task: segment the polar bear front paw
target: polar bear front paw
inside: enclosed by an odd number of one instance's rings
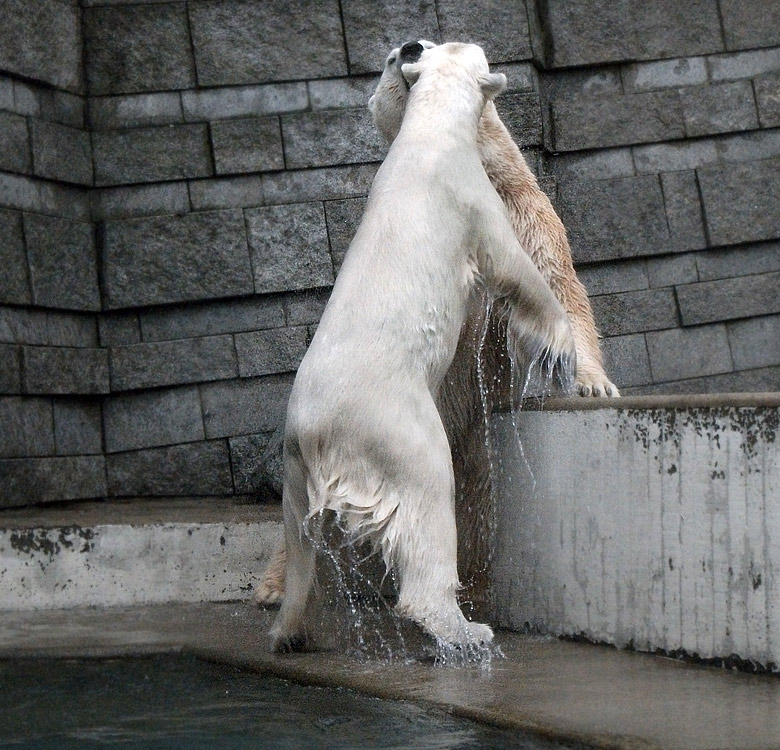
[[[439,612],[414,613],[405,608],[400,608],[399,613],[415,622],[439,643],[467,650],[476,649],[487,646],[492,642],[494,636],[492,628],[487,625],[466,620],[459,608],[455,607]]]
[[[258,605],[264,607],[273,607],[281,604],[284,596],[284,585],[278,586],[274,581],[263,580],[256,588],[254,594],[255,600]]]
[[[602,373],[595,375],[582,375],[578,374],[575,381],[575,385],[578,395],[585,397],[620,397],[619,389]]]

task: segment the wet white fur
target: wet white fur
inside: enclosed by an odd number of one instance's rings
[[[444,643],[481,644],[493,638],[489,626],[466,621],[458,606],[453,472],[450,448],[436,403],[440,385],[453,359],[473,287],[481,280],[507,307],[510,336],[532,355],[547,349],[557,358],[574,358],[574,344],[566,314],[516,239],[504,206],[488,179],[476,148],[477,125],[486,100],[504,87],[503,76],[490,75],[483,52],[474,45],[447,44],[425,51],[418,63],[403,68],[412,85],[401,127],[375,179],[361,224],[351,245],[311,345],[298,371],[289,403],[286,426],[283,504],[287,552],[286,595],[272,632],[276,649],[306,647],[312,636],[306,614],[313,592],[316,548],[304,529],[324,509],[335,511],[354,538],[370,540],[400,581],[397,609]]]

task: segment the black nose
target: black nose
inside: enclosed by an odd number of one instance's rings
[[[418,42],[408,42],[401,47],[400,54],[400,59],[402,63],[411,63],[417,61],[424,50],[423,46]]]

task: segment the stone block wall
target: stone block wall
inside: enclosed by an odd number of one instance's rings
[[[365,108],[389,48],[411,38],[477,41],[511,84],[497,105],[568,228],[578,271],[591,294],[610,372],[625,393],[778,390],[780,380],[780,1],[699,0],[684,4],[661,0],[497,2],[479,10],[463,0],[377,2],[373,0],[172,0],[168,2],[109,0],[0,0],[0,312],[0,507],[94,497],[221,496],[252,500],[261,492],[255,466],[282,415],[292,378],[316,325],[386,149]]]

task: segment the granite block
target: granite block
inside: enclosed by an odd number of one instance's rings
[[[110,222],[106,222],[103,251],[104,303],[109,309],[243,295],[253,292],[251,271],[242,211],[228,210]]]
[[[563,151],[603,148],[628,144],[663,141],[682,138],[685,134],[679,96],[675,89],[642,93],[595,96],[581,96],[567,100],[552,101],[552,111],[555,149]]]
[[[104,394],[109,392],[108,352],[104,349],[73,347],[59,347],[25,346],[23,350],[23,388],[27,394]]]
[[[368,108],[333,110],[287,115],[282,118],[285,162],[288,169],[294,169],[376,161],[381,161],[387,150],[387,145],[374,126]]]
[[[0,267],[4,270],[0,275],[0,303],[21,304],[30,304],[32,300],[28,272],[27,260],[22,229],[22,217],[20,213],[0,209]]]
[[[436,10],[442,39],[448,41],[457,41],[477,44],[483,48],[489,63],[527,59],[533,57],[526,9],[522,3],[485,3],[476,8],[473,3],[466,0],[436,0]]]
[[[592,179],[597,180],[633,176],[635,172],[631,149],[626,147],[621,148],[603,149],[579,153],[575,152],[545,155],[546,166],[554,176],[560,179]]]
[[[715,163],[719,160],[721,150],[718,143],[711,139],[703,139],[632,147],[636,169],[639,174],[651,174],[689,170]]]
[[[27,122],[26,118],[20,115],[8,112],[0,111],[0,169],[23,173],[29,173],[32,167],[30,147],[29,143]]]
[[[260,117],[304,110],[308,108],[309,102],[306,82],[290,82],[284,83],[248,86],[199,89],[181,92],[185,121],[212,121],[222,119],[241,117]]]
[[[270,0],[260,3],[250,0],[208,0],[188,2],[191,32],[194,46],[198,82],[202,86],[251,84],[274,81],[342,76],[348,73],[342,35],[338,0]]]
[[[53,86],[73,92],[80,92],[82,88],[82,63],[81,9],[75,5],[64,3],[59,0],[38,0],[32,3],[27,0],[3,0],[3,22],[0,26],[0,69],[26,78],[45,82]]]
[[[712,134],[757,129],[759,125],[751,81],[736,81],[734,82],[687,88],[679,92],[682,105],[686,134],[689,138]]]
[[[380,72],[383,68],[386,57],[392,49],[410,40],[425,39],[435,42],[445,41],[440,33],[435,3],[431,0],[342,0],[341,7],[349,60],[349,70],[351,74]]]
[[[699,277],[703,281],[776,271],[780,271],[780,241],[770,242],[719,249],[696,254],[696,259]]]
[[[215,302],[169,307],[152,310],[141,310],[140,315],[144,341],[157,341],[181,339],[202,336],[209,336],[284,326],[284,311],[282,298],[276,296],[254,297],[223,302]]]
[[[284,417],[292,384],[292,377],[288,375],[271,375],[259,378],[251,378],[205,384],[200,387],[203,405],[205,430],[207,438],[229,437],[275,430]]]
[[[711,322],[773,314],[780,313],[780,272],[774,272],[728,279],[723,279],[692,284],[677,287],[677,296],[683,326],[688,326]]]
[[[192,209],[196,211],[263,206],[264,201],[263,186],[261,175],[250,175],[218,179],[194,180],[189,183],[189,192]]]
[[[724,245],[780,238],[780,158],[739,164],[732,164],[702,168],[697,170],[711,246]]]
[[[21,352],[20,347],[14,345],[0,344],[0,394],[19,394],[22,392],[21,369]]]
[[[643,290],[597,296],[590,299],[598,329],[606,336],[615,336],[675,327],[679,324],[673,289],[668,288],[663,289]]]
[[[354,237],[363,215],[366,203],[366,198],[360,197],[349,199],[325,202],[325,211],[330,248],[335,272],[338,273],[350,243]]]
[[[652,375],[650,369],[649,357],[644,333],[619,336],[613,336],[602,339],[601,344],[605,368],[611,378],[622,392],[622,388],[652,383]]]
[[[132,129],[123,131],[97,132],[93,133],[93,145],[95,168],[95,181],[97,185],[104,186],[211,176],[213,169],[206,124],[189,124],[161,127]]]
[[[183,181],[157,184],[104,188],[92,192],[92,216],[95,221],[102,221],[168,214],[184,214],[189,212],[190,206],[187,183]]]
[[[49,179],[89,186],[93,184],[92,151],[89,133],[83,130],[41,120],[31,119],[31,141],[33,157],[33,170],[35,175]]]
[[[277,170],[284,168],[284,156],[279,119],[275,118],[250,118],[227,120],[213,122],[210,126],[216,169],[218,175]]]
[[[176,388],[152,390],[139,393],[118,395],[106,400],[103,409],[105,446],[107,453],[199,441],[205,438],[199,393],[196,385]]]
[[[184,122],[180,92],[153,93],[116,96],[90,97],[88,106],[90,126],[92,130],[105,130],[174,124]]]
[[[309,344],[307,327],[303,326],[281,328],[237,334],[235,338],[235,346],[237,354],[239,375],[243,377],[253,377],[295,371],[303,357]]]
[[[498,113],[517,145],[523,147],[542,144],[542,120],[540,96],[536,93],[507,93],[500,96],[496,101],[496,106]]]
[[[577,270],[577,274],[579,279],[585,286],[589,295],[593,296],[639,290],[648,288],[649,284],[646,266],[646,261],[642,259],[589,265]]]
[[[92,399],[68,399],[53,399],[54,429],[56,451],[58,455],[79,455],[102,454],[102,411],[100,402]]]
[[[367,108],[368,101],[375,91],[377,83],[376,75],[311,81],[307,83],[312,110],[355,108]]]
[[[623,80],[627,90],[637,92],[706,84],[708,79],[706,61],[705,57],[684,57],[673,59],[627,65],[623,71]]]
[[[649,332],[646,337],[654,383],[667,382],[728,372],[734,370],[729,347],[725,325],[714,325]]]
[[[229,439],[230,458],[235,489],[237,494],[257,494],[263,492],[264,486],[262,474],[261,458],[268,445],[270,434],[265,432],[257,434],[240,436]]]
[[[239,375],[232,335],[193,338],[186,340],[113,346],[110,351],[111,392],[193,383],[232,378]]]
[[[767,128],[780,126],[780,71],[762,75],[756,78],[753,83],[757,102],[761,127]]]
[[[695,256],[692,252],[678,255],[650,258],[646,259],[647,274],[651,288],[666,287],[681,284],[689,284],[699,281]]]
[[[308,290],[303,292],[293,293],[286,296],[285,303],[287,324],[292,326],[301,325],[309,325],[318,323],[330,296],[330,289],[322,290]]]
[[[0,397],[0,424],[4,425],[0,433],[0,457],[12,458],[53,455],[55,451],[54,426],[51,399],[12,396],[10,397]]]
[[[657,384],[650,386],[643,386],[621,390],[622,395],[675,394],[769,392],[780,390],[780,367],[769,367],[750,370],[738,371]]]
[[[558,211],[567,229],[575,261],[590,262],[670,253],[671,245],[660,184],[657,176],[641,176],[605,180],[561,181],[559,185]]]
[[[720,0],[719,4],[723,19],[723,25],[727,48],[733,50],[759,47],[780,46],[780,2],[776,0],[763,0],[756,5],[735,0]]]
[[[34,309],[0,307],[0,342],[25,344],[82,347],[98,346],[97,328],[94,314],[76,314]]]
[[[750,369],[769,366],[780,365],[780,315],[770,315],[732,322],[726,325],[727,332],[735,369]]]
[[[186,6],[183,2],[164,4],[128,5],[113,7],[93,7],[84,10],[84,34],[86,50],[86,80],[91,95],[132,93],[137,92],[184,89],[193,87],[196,83]]]
[[[89,224],[35,214],[24,214],[24,226],[33,298],[34,303],[46,307],[86,311],[99,311],[101,307],[100,291],[98,284],[97,256],[95,246],[93,226]]]
[[[229,495],[234,492],[227,444],[224,440],[194,443],[120,453],[109,454],[106,458],[108,493],[111,497],[134,496],[168,496]]]
[[[271,205],[304,201],[327,200],[367,196],[378,167],[375,163],[351,166],[282,172],[263,175],[263,187],[265,204]]]
[[[732,54],[716,55],[707,58],[711,81],[734,80],[744,78],[749,78],[780,69],[780,46],[768,49],[750,49]]]
[[[59,457],[7,459],[0,461],[0,507],[7,508],[71,500],[98,499],[104,497],[106,493],[105,459],[101,456],[68,456]]]
[[[329,252],[324,209],[319,202],[294,204],[246,210],[246,216],[256,293],[262,293],[328,286],[334,282],[333,267]]]
[[[134,312],[102,313],[98,318],[100,345],[104,347],[127,344],[140,343],[141,339],[141,331],[138,313]]]
[[[661,183],[672,250],[679,251],[702,249],[707,246],[704,223],[695,172],[691,170],[660,174]]]

